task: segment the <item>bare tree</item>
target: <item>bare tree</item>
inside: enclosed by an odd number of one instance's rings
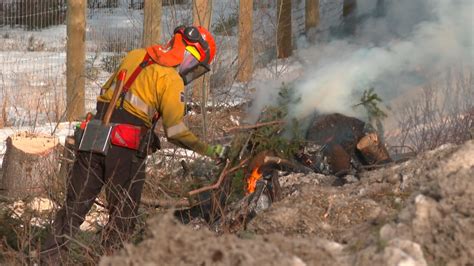
[[[193,82],[193,100],[200,100],[203,117],[203,138],[206,138],[207,127],[205,106],[208,98],[209,90],[209,78],[207,75],[204,77],[202,77]],[[208,29],[210,25],[212,12],[212,0],[193,0],[193,24],[202,26]]]
[[[146,47],[160,42],[161,32],[161,27],[162,5],[162,0],[144,0],[144,13],[143,42],[143,46]]]
[[[67,111],[67,119],[71,121],[79,119],[85,112],[85,80],[84,76],[85,66],[85,48],[86,4],[86,0],[78,0],[76,1],[68,1],[67,16],[67,52],[66,56],[67,72],[67,102],[68,106]]]
[[[239,54],[238,61],[239,59],[238,81],[248,81],[251,79],[253,72],[253,0],[240,0],[239,27],[239,42],[238,44]]]
[[[342,12],[344,27],[344,33],[347,34],[351,35],[355,34],[356,28],[356,18],[357,0],[344,0],[343,5],[343,14]]]
[[[319,25],[320,19],[320,1],[318,0],[306,0],[305,11],[305,30],[307,31],[311,28],[317,27]]]
[[[278,0],[277,13],[278,22],[277,31],[277,58],[286,58],[292,55],[292,26],[291,22],[292,20],[291,16],[292,12],[291,4],[291,0]]]
[[[376,7],[375,12],[376,12],[375,16],[377,17],[381,17],[385,16],[386,12],[386,5],[385,0],[377,0],[376,5]]]

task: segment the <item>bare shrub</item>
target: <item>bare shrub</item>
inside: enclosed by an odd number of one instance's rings
[[[106,55],[101,58],[102,65],[104,70],[110,73],[112,73],[117,69],[120,64],[121,61],[124,56],[123,54],[114,54],[110,55]]]
[[[410,147],[417,152],[421,152],[433,149],[446,143],[452,143],[459,144],[471,138],[470,132],[474,126],[474,77],[472,72],[468,73],[462,71],[447,76],[445,85],[435,84],[428,85],[423,88],[421,97],[408,102],[402,106],[397,118],[400,132],[398,139],[399,146],[406,146]]]
[[[32,35],[28,38],[27,51],[33,52],[34,51],[44,51],[45,47],[45,45],[44,41],[41,40],[36,38]]]
[[[215,25],[214,23],[213,31],[215,34],[224,35],[233,35],[233,33],[234,33],[232,29],[237,26],[238,22],[238,14],[234,13],[227,17],[222,18],[221,17]]]
[[[134,29],[129,28],[125,29],[120,29],[118,28],[114,30],[110,29],[106,30],[105,29],[101,31],[97,35],[98,38],[102,38],[101,40],[97,40],[101,47],[102,52],[126,52],[141,46],[141,33]]]

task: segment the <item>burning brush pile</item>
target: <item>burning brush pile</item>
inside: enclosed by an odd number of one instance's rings
[[[275,136],[265,138],[268,143],[252,142],[255,138],[259,139],[261,132],[269,128],[256,129],[248,134],[251,136],[246,148],[250,147],[248,163],[244,172],[246,177],[244,186],[245,196],[236,206],[232,207],[235,211],[226,217],[224,226],[227,230],[234,231],[236,226],[245,226],[249,219],[253,218],[256,214],[268,208],[272,203],[280,200],[287,195],[282,195],[281,183],[285,182],[287,187],[289,181],[286,177],[290,174],[300,173],[304,176],[315,174],[322,176],[332,176],[330,185],[341,186],[348,182],[359,179],[362,172],[382,167],[393,161],[379,135],[370,125],[358,119],[337,114],[315,116],[312,120],[308,129],[303,139],[297,140],[279,139],[281,126],[273,125]],[[273,140],[277,144],[270,144]]]
[[[316,114],[299,121],[287,119],[287,106],[295,101],[290,88],[282,87],[278,106],[270,106],[263,111],[255,124],[226,129],[234,136],[225,161],[212,184],[202,185],[198,188],[187,192],[184,198],[170,202],[170,206],[179,206],[181,210],[175,211],[175,216],[184,223],[201,224],[219,232],[237,232],[246,228],[247,223],[260,212],[270,207],[272,203],[279,201],[286,195],[282,194],[281,183],[285,180],[282,176],[294,173],[317,174],[334,177],[330,184],[334,186],[341,186],[349,180],[358,179],[361,172],[381,167],[392,162],[382,139],[370,124],[355,118],[335,113],[322,115]],[[163,206],[162,202],[158,202],[156,206]]]

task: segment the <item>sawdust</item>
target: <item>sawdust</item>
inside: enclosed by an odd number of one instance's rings
[[[32,134],[25,132],[15,134],[12,138],[12,144],[17,148],[22,151],[26,153],[35,154],[40,154],[51,151],[55,147],[59,144],[59,138],[43,134]]]

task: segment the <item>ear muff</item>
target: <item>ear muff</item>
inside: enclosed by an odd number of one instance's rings
[[[192,42],[200,42],[202,39],[202,37],[200,33],[196,27],[186,27],[183,32],[186,39]]]

